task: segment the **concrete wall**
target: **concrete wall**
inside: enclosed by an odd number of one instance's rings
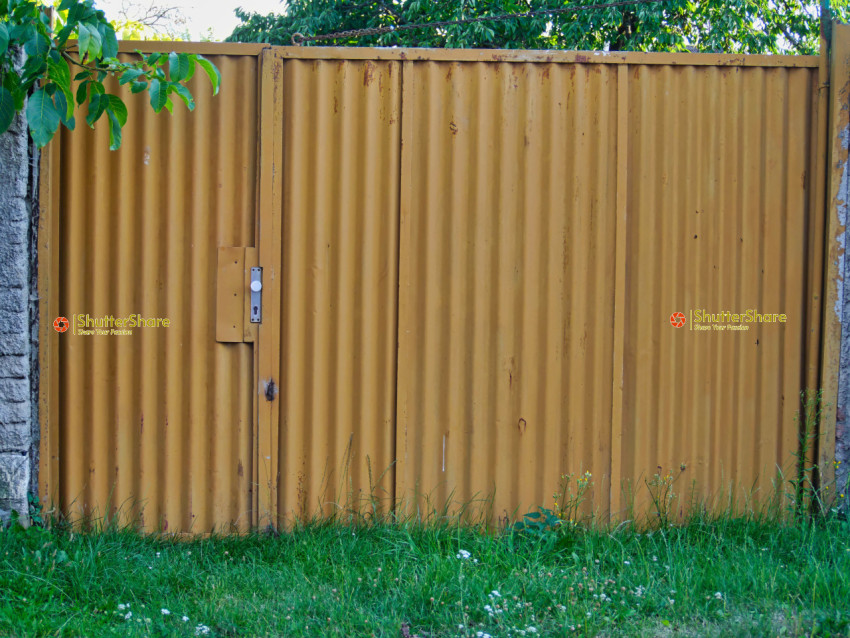
[[[0,520],[8,521],[12,510],[18,511],[24,523],[28,513],[27,493],[31,490],[37,493],[38,420],[37,415],[37,322],[36,272],[35,268],[37,216],[36,198],[37,166],[35,149],[31,147],[24,119],[19,115],[8,132],[0,135]]]
[[[836,427],[835,460],[840,462],[836,470],[836,488],[839,495],[843,492],[844,498],[839,500],[846,511],[850,510],[850,494],[848,490],[850,478],[850,260],[847,255],[842,255],[839,264],[840,276],[844,279],[839,283],[840,306],[842,329],[839,378],[836,411]],[[848,213],[850,206],[850,162],[844,161],[843,172],[840,182],[838,201],[838,213],[840,221],[844,226],[844,239],[843,244],[845,251],[850,244],[850,227],[847,223]],[[841,141],[845,153],[850,145],[850,131],[844,131]]]

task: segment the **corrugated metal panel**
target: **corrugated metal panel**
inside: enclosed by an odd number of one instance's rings
[[[140,98],[133,102],[122,152],[108,153],[105,127],[62,136],[52,187],[44,191],[60,213],[44,226],[57,242],[42,244],[60,292],[45,291],[52,314],[168,316],[172,328],[137,330],[130,338],[62,335],[47,342],[59,363],[48,370],[47,480],[65,510],[92,511],[123,504],[128,515],[143,506],[146,526],[198,531],[236,521],[240,526],[362,505],[369,496],[427,508],[491,498],[490,514],[504,518],[551,501],[561,473],[593,472],[595,489],[589,509],[623,515],[628,503],[620,487],[687,464],[676,491],[691,485],[715,492],[733,478],[740,489],[762,488],[795,448],[798,396],[818,368],[819,277],[812,275],[823,221],[818,203],[816,58],[292,48],[232,49],[214,59],[224,74],[223,94],[213,100],[199,81],[197,111],[154,116]],[[217,248],[252,246],[256,210],[265,289],[256,363],[249,343],[215,343]],[[753,326],[739,333],[673,328],[671,312],[749,310],[787,314],[788,324]],[[259,54],[265,64],[258,92]]]
[[[813,128],[817,73],[815,69],[676,67],[647,65],[628,68],[628,126],[626,283],[624,384],[621,455],[612,461],[621,468],[622,478],[639,486],[638,505],[649,497],[644,482],[659,470],[679,474],[682,462],[687,466],[675,489],[686,496],[694,480],[700,493],[734,489],[741,500],[759,489],[769,492],[779,464],[787,471],[797,444],[796,412],[804,382],[805,339],[809,329],[807,279],[809,216],[820,212],[810,210]],[[747,324],[747,331],[695,330],[690,311],[741,312],[786,313],[787,324]],[[669,316],[681,311],[689,321],[683,328],[671,327]]]
[[[283,63],[281,86],[283,93],[283,269],[281,301],[280,480],[277,511],[284,517],[327,514],[375,495],[386,508],[392,499],[394,476],[393,459],[394,433],[400,109],[400,64],[368,61],[291,61]]]
[[[59,406],[51,417],[58,426],[59,505],[70,512],[112,513],[117,506],[126,517],[139,515],[146,527],[201,532],[235,523],[244,530],[251,522],[250,500],[253,361],[251,344],[218,344],[215,340],[216,248],[253,245],[256,190],[257,56],[209,56],[225,77],[221,94],[213,98],[206,78],[192,81],[198,108],[191,114],[178,102],[172,114],[154,115],[142,95],[126,99],[130,113],[121,151],[109,152],[105,121],[92,133],[84,126],[62,137],[58,181],[60,285],[57,315],[168,317],[169,328],[135,328],[130,336],[83,336],[69,332],[59,336]]]
[[[416,63],[405,64],[400,284],[398,438],[399,496],[438,508],[450,497],[456,505],[493,496],[493,514],[503,517],[537,504],[550,504],[561,473],[590,471],[602,487],[610,477],[610,437],[613,347],[613,301],[617,136],[617,67],[605,65]],[[607,508],[607,499],[594,505]]]

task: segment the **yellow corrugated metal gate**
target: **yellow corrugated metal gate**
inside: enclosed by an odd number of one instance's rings
[[[214,99],[197,83],[197,111],[155,116],[133,97],[122,150],[110,154],[103,129],[64,134],[44,157],[40,238],[42,494],[66,513],[121,514],[169,531],[236,530],[344,508],[438,508],[481,500],[492,517],[509,517],[550,501],[563,473],[592,472],[592,508],[621,518],[632,490],[655,473],[686,466],[682,481],[704,495],[769,487],[778,464],[786,468],[797,445],[799,392],[819,386],[825,233],[826,95],[819,58],[670,54],[297,48],[244,45],[181,45],[211,57],[223,73],[222,93]],[[59,315],[71,321],[67,333],[51,327]]]

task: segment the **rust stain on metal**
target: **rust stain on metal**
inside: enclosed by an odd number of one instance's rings
[[[372,62],[366,62],[363,73],[363,85],[367,87],[372,83],[375,66]]]

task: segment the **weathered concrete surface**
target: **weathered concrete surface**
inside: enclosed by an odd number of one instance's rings
[[[25,524],[28,520],[27,494],[34,486],[38,444],[37,394],[37,300],[34,293],[37,221],[34,217],[35,205],[36,163],[23,118],[18,116],[9,131],[0,136],[0,256],[0,521],[8,521],[12,510],[16,510]]]
[[[839,275],[842,280],[839,285],[839,301],[835,312],[840,312],[842,325],[837,403],[836,407],[835,460],[838,464],[836,471],[836,491],[846,511],[850,508],[850,496],[848,492],[850,477],[850,271],[848,267],[850,260],[843,253],[839,259]],[[845,253],[850,243],[850,228],[847,223],[850,206],[850,162],[844,161],[838,196],[838,212],[840,224],[844,229],[840,244]],[[844,130],[841,141],[845,154],[850,146],[850,131]],[[844,499],[840,498],[840,494],[844,494]]]

